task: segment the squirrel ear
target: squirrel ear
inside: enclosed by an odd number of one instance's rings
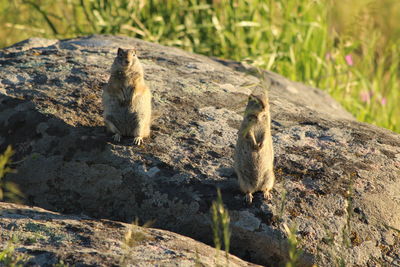
[[[117,56],[118,54],[118,56],[122,56],[124,51],[122,50],[124,49],[118,48]]]
[[[260,105],[264,108],[267,106],[267,100],[265,100],[263,95],[260,96],[260,95],[251,94],[249,97],[249,101],[253,101]]]
[[[250,94],[249,96],[249,100],[257,101],[257,97],[253,94]]]

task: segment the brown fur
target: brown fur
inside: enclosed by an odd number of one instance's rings
[[[118,54],[111,68],[111,75],[108,83],[104,86],[102,99],[104,110],[103,116],[108,130],[115,134],[114,139],[118,142],[122,136],[127,136],[134,137],[134,143],[140,145],[145,137],[149,137],[150,133],[151,115],[151,101],[152,95],[150,90],[145,83],[142,65],[136,55],[136,49],[122,49],[118,48]]]
[[[235,151],[235,161],[234,165],[238,178],[239,185],[242,192],[246,193],[246,201],[251,203],[253,198],[252,193],[259,191],[263,191],[265,198],[270,199],[270,191],[274,184],[275,178],[273,170],[273,163],[274,157],[271,133],[271,122],[268,99],[266,95],[262,94],[257,96],[251,95],[248,102],[243,120],[238,133],[238,138]]]

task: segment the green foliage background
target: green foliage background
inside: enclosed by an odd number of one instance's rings
[[[0,25],[3,30],[0,33],[0,47],[10,45],[18,41],[34,36],[53,38],[65,38],[96,33],[107,34],[121,34],[180,48],[198,53],[249,62],[257,66],[277,72],[293,80],[303,82],[327,91],[358,119],[400,132],[399,77],[400,27],[396,20],[400,17],[400,1],[396,0],[206,0],[59,0],[52,1],[36,0],[0,0]]]

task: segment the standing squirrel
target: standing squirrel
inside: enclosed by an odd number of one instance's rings
[[[271,199],[270,191],[274,184],[275,178],[273,170],[273,163],[274,157],[271,133],[271,122],[268,99],[265,93],[261,95],[250,95],[245,112],[243,120],[238,133],[238,138],[235,151],[235,160],[234,167],[238,177],[238,180],[241,191],[245,193],[245,199],[247,203],[251,203],[253,198],[252,193],[258,191],[262,191],[265,199]]]
[[[122,136],[130,136],[134,137],[134,144],[139,145],[143,142],[143,138],[149,137],[150,133],[151,115],[151,101],[152,95],[149,87],[145,84],[143,68],[136,54],[136,49],[123,49],[119,48],[117,55],[112,65],[110,79],[103,89],[102,101],[104,109],[103,115],[107,129],[114,134],[113,139],[119,142]]]

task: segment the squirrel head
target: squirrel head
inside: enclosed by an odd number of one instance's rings
[[[257,121],[262,121],[269,116],[269,107],[268,98],[266,94],[257,95],[253,94],[252,93],[249,97],[244,116],[249,123],[254,124],[252,123],[257,123]]]
[[[117,57],[116,59],[120,65],[124,67],[128,67],[132,65],[136,62],[137,58],[137,52],[135,48],[131,49],[126,49],[118,48]]]
[[[269,107],[268,98],[266,94],[254,95],[256,94],[252,94],[249,96],[248,103],[246,109],[246,110],[258,113],[269,109]]]

